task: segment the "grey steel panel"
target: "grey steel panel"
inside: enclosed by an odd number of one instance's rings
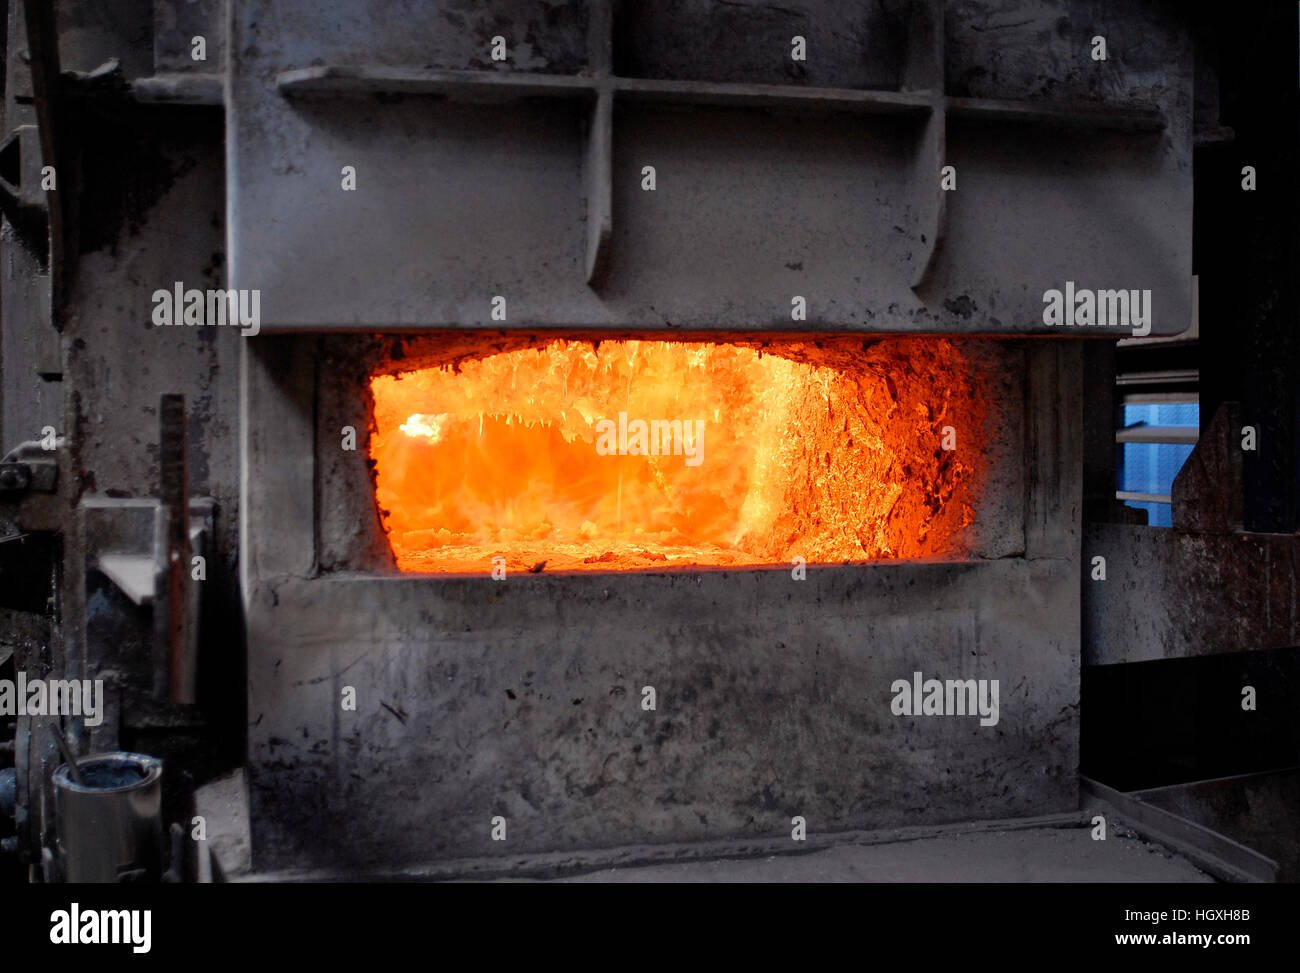
[[[516,28],[536,22],[535,4],[505,3],[472,15],[402,4],[384,10],[352,0],[334,11],[297,3],[233,5],[229,129],[230,281],[234,287],[262,290],[263,328],[376,330],[443,327],[553,327],[720,328],[1127,335],[1123,328],[1048,328],[1042,321],[1043,293],[1071,281],[1090,289],[1133,288],[1152,291],[1152,334],[1180,333],[1190,323],[1191,65],[1187,39],[1145,6],[1118,19],[1111,62],[1089,65],[1085,45],[1050,52],[1068,102],[1005,82],[1005,102],[983,90],[935,95],[945,87],[932,45],[912,39],[903,77],[913,90],[880,91],[612,76],[585,52],[602,46],[584,32],[611,28],[580,4],[566,4],[567,30],[548,24],[525,44]],[[949,60],[967,51],[971,13],[949,16]],[[513,53],[504,66],[488,61],[488,39],[500,31]],[[1058,0],[1025,0],[1023,10],[1046,17],[1074,7]],[[957,167],[959,189],[934,199],[943,163]],[[791,324],[790,301],[797,294],[808,299],[808,322]],[[915,16],[902,19],[925,41],[945,40]],[[355,193],[339,188],[344,164],[359,170]],[[1143,31],[1143,54],[1119,42],[1125,31]],[[657,190],[640,189],[643,165],[656,166]],[[505,322],[489,318],[495,295],[508,299]],[[1153,45],[1164,55],[1160,72],[1148,65]],[[676,114],[643,100],[679,102]],[[485,97],[510,104],[456,104]],[[892,118],[884,108],[920,114]]]

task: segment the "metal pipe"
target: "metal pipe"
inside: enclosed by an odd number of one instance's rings
[[[181,703],[194,703],[193,657],[189,647],[188,578],[190,555],[188,530],[189,518],[189,485],[185,397],[175,393],[162,395],[160,402],[160,497],[164,520],[159,554],[163,557],[161,575],[162,597],[155,600],[155,692]]]

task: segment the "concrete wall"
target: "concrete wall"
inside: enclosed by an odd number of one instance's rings
[[[1078,676],[1076,567],[1069,559],[1010,559],[986,563],[906,564],[816,569],[800,584],[785,570],[509,579],[329,578],[267,582],[250,605],[249,723],[254,861],[257,868],[324,863],[411,863],[438,858],[787,833],[798,814],[816,831],[1042,814],[1076,807]],[[977,718],[892,716],[890,683],[920,670],[928,677],[1000,680],[1000,720],[987,728]],[[507,818],[508,841],[490,840],[495,815]],[[344,686],[357,689],[356,712],[339,708]],[[643,686],[657,689],[657,710],[641,710]]]

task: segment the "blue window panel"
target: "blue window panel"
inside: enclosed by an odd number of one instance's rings
[[[1125,505],[1139,509],[1146,510],[1148,514],[1148,526],[1167,527],[1172,527],[1171,505],[1167,503],[1139,501],[1124,501]]]
[[[1118,489],[1130,492],[1163,495],[1171,494],[1173,480],[1195,447],[1190,444],[1124,443],[1121,450]],[[1199,426],[1199,402],[1181,403],[1154,403],[1122,406],[1122,420],[1125,428],[1139,425],[1195,428]],[[1147,511],[1149,526],[1172,527],[1172,509],[1169,503],[1145,501],[1125,501],[1126,506]]]
[[[1195,402],[1185,403],[1157,403],[1123,406],[1123,426],[1142,424],[1157,426],[1199,427],[1199,403]]]
[[[1125,491],[1166,495],[1171,493],[1172,482],[1194,448],[1192,444],[1124,443],[1122,454],[1119,489]]]

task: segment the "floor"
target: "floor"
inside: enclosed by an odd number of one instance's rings
[[[1089,828],[1046,828],[940,836],[885,844],[836,846],[805,854],[741,860],[719,860],[608,869],[555,880],[569,882],[977,882],[1131,882],[1204,883],[1215,881],[1178,854],[1129,833],[1112,832],[1106,841],[1093,841]]]

